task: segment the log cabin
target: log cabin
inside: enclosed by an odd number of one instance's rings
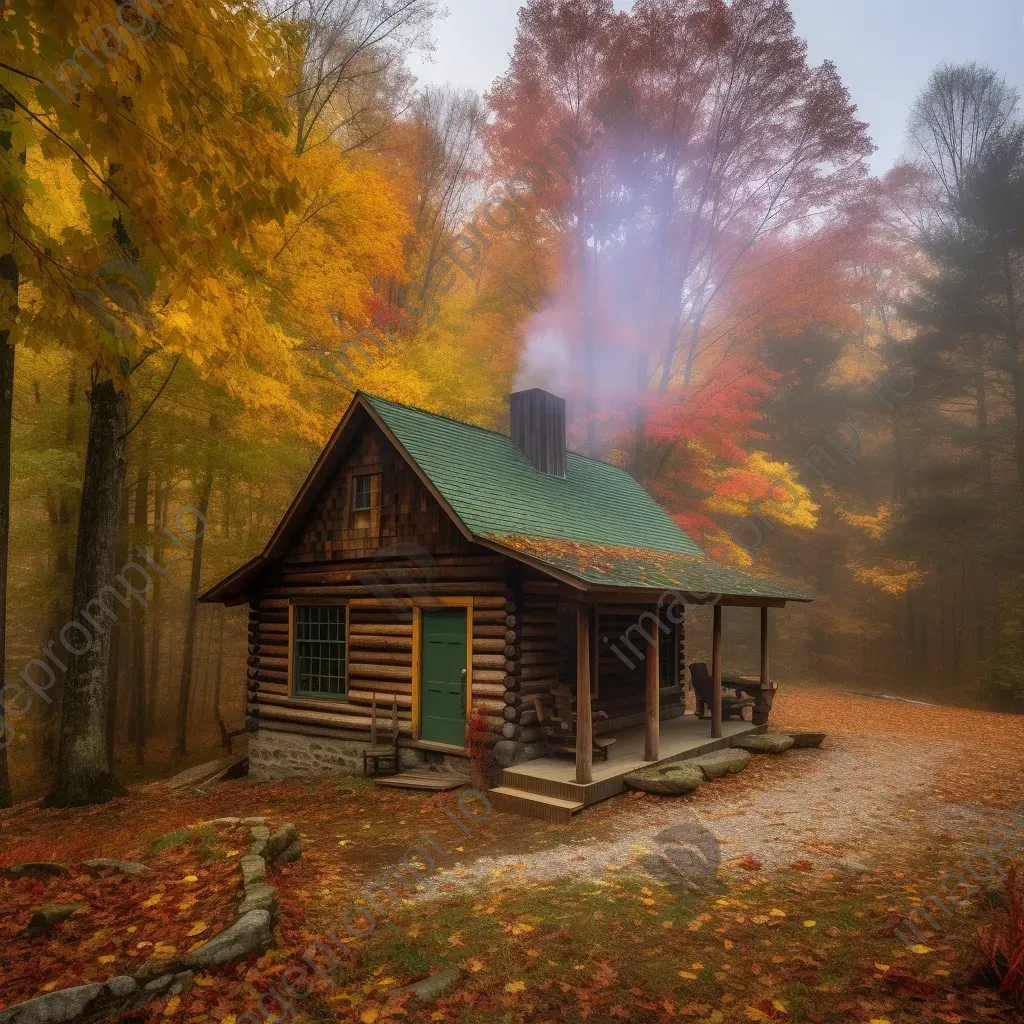
[[[203,595],[202,601],[249,606],[248,697],[250,771],[264,775],[361,771],[376,708],[397,712],[398,762],[404,770],[441,762],[466,772],[469,755],[469,714],[484,726],[490,761],[505,770],[502,787],[492,791],[497,806],[559,821],[588,803],[621,790],[624,767],[703,752],[728,743],[730,730],[765,727],[771,704],[767,641],[768,609],[808,598],[791,586],[713,563],[632,477],[619,467],[566,450],[566,402],[538,388],[510,395],[510,434],[496,432],[358,392],[263,551]],[[721,615],[730,606],[761,607],[762,669],[752,723],[722,722]],[[685,608],[702,604],[714,605],[711,726],[684,715]],[[624,742],[609,763],[609,748],[617,738]],[[549,766],[530,777],[530,765]]]

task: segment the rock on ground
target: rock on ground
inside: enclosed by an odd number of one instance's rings
[[[246,957],[252,952],[265,950],[272,944],[271,917],[267,910],[255,909],[242,915],[230,926],[214,938],[188,954],[184,959],[184,965],[193,970]]]
[[[691,759],[688,763],[700,768],[705,778],[709,781],[723,777],[728,774],[735,774],[745,769],[752,759],[752,755],[747,750],[732,748],[726,748]]]
[[[733,746],[753,753],[770,754],[778,754],[790,749],[794,746],[794,741],[792,736],[780,733],[761,733],[738,737],[733,740]]]
[[[301,858],[302,845],[300,841],[296,840],[279,854],[275,860],[275,864],[286,864],[295,862]]]
[[[817,748],[821,746],[826,737],[826,733],[800,732],[792,732],[788,734],[794,739],[794,748]]]
[[[132,862],[125,862],[113,859],[99,858],[83,862],[85,867],[93,869],[109,869],[119,873],[134,875],[139,875],[151,873],[151,869],[143,864]]]
[[[90,984],[52,992],[18,1004],[0,1013],[0,1024],[58,1024],[76,1020],[83,1016],[90,1007],[109,994],[104,984]]]
[[[625,784],[631,788],[658,795],[678,795],[695,791],[704,781],[704,775],[700,768],[689,762],[684,761],[671,763],[667,765],[655,765],[634,771],[624,777]]]
[[[252,885],[266,882],[266,863],[263,857],[252,855],[244,855],[239,862],[243,878],[243,885],[247,888]]]
[[[34,912],[25,930],[31,935],[39,935],[48,931],[54,926],[70,917],[77,911],[87,909],[87,905],[82,903],[73,904],[48,904],[38,907]]]
[[[415,1002],[426,1003],[436,1000],[439,996],[459,982],[461,975],[460,969],[453,967],[440,972],[408,986],[394,990],[392,994],[398,994],[411,993]]]
[[[281,853],[299,839],[299,833],[296,825],[288,823],[283,825],[268,838],[263,854],[268,861],[275,861]]]
[[[275,887],[264,882],[245,887],[243,900],[238,909],[239,918],[253,911],[266,911],[271,917],[271,927],[277,921],[278,906]]]
[[[26,862],[24,863],[16,864],[6,869],[6,874],[11,878],[32,877],[65,877],[70,875],[70,869],[64,864],[52,862]]]

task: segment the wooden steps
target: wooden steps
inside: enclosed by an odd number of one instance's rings
[[[409,769],[394,775],[375,778],[376,785],[388,787],[438,791],[444,791],[454,789],[470,783],[469,776],[450,772],[435,772],[423,769]]]
[[[583,809],[584,803],[524,791],[507,786],[500,786],[489,791],[487,795],[494,809],[506,813],[511,813],[554,823],[568,823],[576,813]]]

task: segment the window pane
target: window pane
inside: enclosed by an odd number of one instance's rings
[[[345,660],[346,628],[346,608],[342,606],[296,606],[294,610],[294,691],[297,695],[341,698],[346,695]]]
[[[354,490],[352,507],[353,511],[363,511],[371,509],[371,475],[361,475],[354,478]]]

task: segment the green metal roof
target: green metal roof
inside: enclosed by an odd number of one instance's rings
[[[520,552],[588,583],[621,588],[663,589],[672,586],[692,593],[807,600],[807,596],[793,587],[713,564],[690,538],[627,472],[617,467],[567,451],[565,479],[537,472],[509,436],[363,393],[363,396],[472,534]]]

